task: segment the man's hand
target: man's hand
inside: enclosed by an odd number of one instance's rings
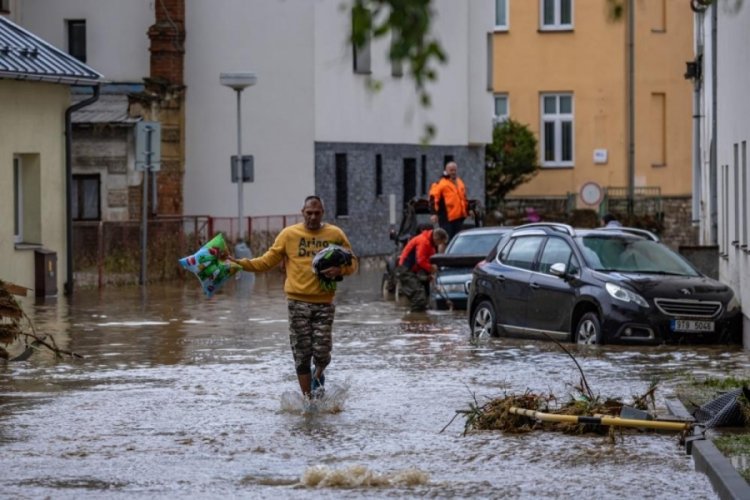
[[[333,279],[343,274],[343,271],[341,267],[336,266],[334,267],[330,267],[326,269],[321,272],[326,278]]]

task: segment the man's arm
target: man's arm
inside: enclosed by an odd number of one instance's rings
[[[232,256],[229,256],[229,260],[238,264],[246,271],[253,272],[263,272],[273,268],[279,264],[286,254],[285,249],[285,231],[282,231],[277,237],[273,244],[263,255],[253,259],[244,258],[236,259]]]

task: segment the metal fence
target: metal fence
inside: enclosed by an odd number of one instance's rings
[[[73,221],[73,262],[75,286],[95,286],[102,287],[108,284],[138,284],[141,269],[142,225],[140,221]],[[184,278],[185,272],[176,264],[180,258],[193,253],[217,233],[223,233],[230,244],[237,243],[237,218],[201,216],[160,216],[148,220],[147,234],[146,281],[157,281]],[[250,236],[248,243],[254,255],[259,255],[270,247],[279,231],[285,226],[303,220],[300,215],[277,215],[246,218],[246,234]]]

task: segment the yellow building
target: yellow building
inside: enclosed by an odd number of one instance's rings
[[[70,106],[70,84],[95,85],[102,76],[79,61],[53,47],[0,15],[0,215],[0,280],[7,281],[50,295],[62,292],[68,269],[68,248],[69,243],[66,176],[70,172],[66,165],[66,111]]]
[[[530,126],[538,137],[541,171],[536,177],[513,192],[510,197],[539,197],[578,194],[578,207],[598,209],[596,188],[627,187],[659,187],[662,196],[683,197],[691,194],[691,166],[692,84],[684,79],[685,62],[692,59],[693,21],[689,3],[682,0],[622,0],[625,10],[617,20],[611,18],[608,0],[496,0],[496,26],[493,38],[495,113],[501,120],[504,114]],[[633,37],[632,77],[634,92],[632,112],[630,94],[629,5],[633,5]],[[584,197],[588,204],[579,195],[586,184],[590,188]],[[631,115],[634,131],[631,141]]]

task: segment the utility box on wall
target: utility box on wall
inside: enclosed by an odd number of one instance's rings
[[[52,296],[57,294],[57,255],[54,251],[43,249],[35,250],[35,295],[38,297]]]

